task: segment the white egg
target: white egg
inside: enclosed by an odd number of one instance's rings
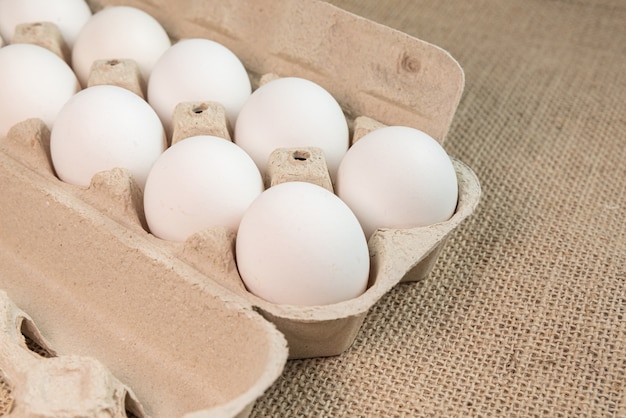
[[[458,185],[455,170],[451,160],[441,145],[434,139],[425,133],[413,128],[398,126],[391,126],[375,130],[364,136],[355,143],[346,154],[339,167],[336,188],[336,193],[355,213],[368,237],[378,228],[408,228],[428,225],[448,220],[455,211],[458,197]]]
[[[154,68],[149,82],[147,96],[149,102],[158,113],[167,131],[171,134],[171,119],[175,108],[178,103],[190,101],[211,101],[219,103],[225,108],[229,122],[232,126],[241,108],[251,93],[251,84],[246,70],[237,56],[226,47],[214,41],[206,39],[187,39],[178,42],[166,51],[156,64]]]
[[[338,166],[349,145],[349,131],[346,119],[340,106],[330,93],[314,82],[296,77],[287,77],[273,80],[263,85],[252,94],[242,109],[236,122],[234,141],[251,155],[264,174],[269,156],[276,148],[317,147],[323,150],[330,176],[334,180]]]
[[[82,85],[86,87],[91,67],[94,61],[102,59],[131,59],[137,62],[144,79],[147,83],[154,65],[164,52],[172,45],[167,33],[157,20],[142,10],[127,6],[113,6],[104,9],[93,15],[84,25],[78,35],[72,51],[72,66]]]
[[[111,85],[99,85],[82,90],[69,100],[61,110],[52,128],[50,143],[53,164],[59,178],[65,182],[81,186],[88,186],[94,174],[114,168],[125,168],[129,170],[139,186],[143,187],[151,166],[165,149],[166,145],[164,130],[154,110],[140,97],[126,89]]]
[[[63,105],[80,89],[79,83],[71,69],[60,57],[45,48],[29,44],[15,44],[5,46],[0,49],[0,137],[5,137],[12,125],[30,118],[40,118],[51,127]]]
[[[204,229],[220,226],[227,227],[236,232],[244,212],[249,206],[263,191],[263,181],[255,164],[243,150],[228,140],[213,136],[201,135],[187,138],[174,144],[156,161],[147,179],[144,195],[144,210],[150,231],[159,238],[174,241],[183,241],[191,235]]]
[[[243,216],[236,239],[236,261],[243,281],[250,292],[273,303],[296,305],[326,305],[348,300],[363,294],[367,286],[369,271],[369,255],[366,239],[356,218],[347,206],[334,194],[319,186],[303,182],[286,182],[267,189],[250,207]]]
[[[59,29],[65,41],[71,49],[81,28],[92,15],[91,11],[87,3],[83,0],[0,0],[0,35],[8,42],[10,42],[14,34],[16,26],[23,23],[46,22],[54,23]]]

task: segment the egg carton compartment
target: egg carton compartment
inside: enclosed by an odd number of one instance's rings
[[[41,334],[30,316],[21,310],[10,300],[5,292],[0,291],[0,332],[3,342],[0,346],[0,382],[6,392],[0,399],[0,416],[38,417],[83,416],[108,416],[141,418],[146,417],[144,410],[132,391],[118,380],[99,362],[93,358],[76,356],[58,356]]]
[[[54,174],[49,155],[49,130],[41,121],[34,119],[15,125],[7,137],[0,139],[0,179],[7,204],[0,205],[0,258],[3,269],[0,286],[35,319],[57,351],[97,358],[123,383],[129,385],[150,416],[247,416],[254,402],[278,377],[287,359],[339,355],[352,344],[368,311],[383,295],[400,282],[419,280],[429,273],[449,234],[473,211],[480,198],[480,185],[470,167],[453,160],[459,185],[459,199],[455,214],[448,221],[417,229],[379,229],[369,240],[371,271],[367,292],[357,298],[332,305],[304,307],[272,304],[247,292],[237,270],[234,254],[235,233],[223,228],[201,231],[182,243],[162,241],[147,232],[140,190],[125,170],[115,169],[96,175],[87,189],[60,182]],[[159,20],[173,39],[196,37],[213,39],[229,47],[243,62],[256,86],[281,75],[302,77],[322,85],[340,102],[350,124],[353,140],[384,124],[413,126],[443,142],[462,93],[463,73],[456,61],[440,48],[342,11],[326,3],[289,0],[182,2],[130,1],[89,1],[94,11],[116,3],[141,8]],[[181,103],[173,143],[192,134],[208,133],[227,138],[231,137],[220,107],[209,102]],[[101,83],[123,84],[137,92],[145,91],[131,61],[121,59],[102,62]]]
[[[419,281],[430,273],[449,234],[467,217],[471,215],[479,200],[480,186],[472,170],[461,162],[453,159],[459,185],[459,197],[455,214],[447,221],[428,226],[409,229],[379,229],[368,241],[371,267],[367,291],[360,296],[343,302],[319,306],[297,306],[271,303],[247,291],[234,262],[235,234],[220,230],[208,230],[195,234],[172,253],[244,298],[265,317],[277,326],[287,339],[291,359],[338,355],[347,349],[353,342],[368,311],[383,295],[400,282]],[[314,148],[277,149],[270,157],[265,182],[267,188],[286,181],[307,181],[333,191],[333,187],[321,150]],[[178,110],[187,110],[178,114],[174,119],[180,126],[194,126],[195,134],[225,131],[225,118],[207,117],[194,108],[220,108],[214,103],[183,103]],[[368,117],[357,117],[353,122],[352,144],[368,133],[385,125]],[[219,277],[214,277],[218,265],[220,270]],[[204,123],[192,122],[203,119]],[[267,79],[276,79],[273,74]]]

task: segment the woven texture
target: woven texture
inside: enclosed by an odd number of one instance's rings
[[[445,48],[459,61],[466,73],[466,89],[445,146],[448,152],[474,169],[482,182],[483,196],[478,210],[453,235],[428,280],[397,286],[371,310],[352,349],[338,357],[288,362],[284,374],[257,403],[251,416],[357,417],[362,416],[626,416],[626,42],[626,3],[621,0],[504,1],[484,0],[435,2],[423,0],[366,1],[334,0],[339,6]]]
[[[11,411],[13,404],[12,387],[0,369],[0,416],[6,416]]]

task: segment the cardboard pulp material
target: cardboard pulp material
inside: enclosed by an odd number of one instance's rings
[[[94,358],[133,392],[143,409],[131,408],[154,417],[247,417],[256,399],[278,378],[287,359],[338,355],[350,347],[369,309],[388,291],[402,281],[419,280],[429,273],[447,237],[476,208],[481,188],[471,169],[454,159],[459,185],[459,203],[451,220],[423,228],[378,230],[370,239],[371,273],[368,290],[358,298],[332,305],[303,307],[270,304],[247,292],[239,276],[234,257],[234,232],[218,228],[199,232],[183,243],[165,242],[147,232],[141,192],[126,170],[115,169],[95,175],[88,189],[65,184],[56,178],[49,156],[49,129],[39,119],[29,119],[14,126],[5,139],[0,137],[0,183],[4,197],[0,209],[0,286],[14,303],[30,315],[57,354]],[[95,12],[106,5],[121,4],[141,8],[159,20],[174,40],[192,37],[210,38],[224,44],[240,57],[256,86],[269,77],[299,76],[324,86],[343,105],[354,139],[382,125],[405,125],[421,129],[443,143],[461,95],[464,81],[461,67],[442,49],[368,21],[321,2],[290,0],[246,0],[234,1],[96,0],[89,2]],[[230,134],[219,108],[207,103],[181,104],[175,111],[201,119],[174,128],[175,142],[208,126],[224,138]],[[97,64],[114,75],[121,68],[136,68],[122,57]],[[145,89],[130,72],[120,77],[139,91]],[[120,82],[106,76],[96,83]]]
[[[288,353],[284,337],[270,324],[234,295],[162,248],[138,227],[140,218],[134,208],[138,201],[137,189],[125,170],[115,170],[95,176],[91,188],[82,190],[63,183],[53,176],[45,154],[38,141],[47,131],[38,120],[29,120],[13,128],[4,142],[0,154],[0,178],[4,202],[0,207],[2,238],[0,245],[0,285],[17,305],[32,316],[51,345],[58,353],[92,357],[100,361],[122,382],[131,387],[148,414],[155,417],[174,417],[197,411],[209,410],[203,416],[234,416],[245,412],[281,373]]]
[[[11,376],[11,412],[13,416],[26,418],[45,417],[121,416],[126,415],[144,416],[144,411],[131,390],[120,382],[99,362],[90,357],[68,356],[58,356],[42,336],[30,316],[18,308],[8,297],[5,292],[0,291],[0,332],[3,337],[0,341],[0,368],[5,376]],[[29,337],[30,345],[25,339]],[[90,384],[84,385],[87,380]]]

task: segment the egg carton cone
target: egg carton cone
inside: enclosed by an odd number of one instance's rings
[[[69,48],[65,42],[60,31],[56,25],[51,22],[34,22],[18,24],[16,28],[11,42],[12,44],[25,43],[37,45],[45,48],[51,51],[68,63],[71,61],[70,52]]]
[[[287,359],[339,355],[351,346],[369,309],[387,292],[402,281],[422,280],[430,271],[448,237],[461,222],[472,214],[480,199],[480,185],[471,168],[453,159],[460,190],[456,213],[447,221],[425,227],[406,229],[378,229],[369,240],[371,271],[367,292],[356,298],[331,305],[309,307],[272,304],[247,292],[237,270],[234,253],[235,233],[223,227],[200,231],[181,243],[161,240],[149,233],[142,207],[142,192],[127,170],[119,168],[96,174],[87,188],[60,182],[51,164],[48,126],[36,118],[17,123],[0,142],[0,183],[4,199],[0,207],[0,285],[15,304],[28,313],[57,355],[95,359],[133,394],[147,417],[247,417],[255,402],[280,375]],[[142,9],[160,21],[173,40],[195,37],[212,39],[227,46],[242,60],[255,86],[277,77],[296,76],[314,81],[329,91],[341,105],[350,124],[353,142],[377,127],[399,124],[420,129],[443,143],[462,94],[464,78],[460,65],[443,49],[317,1],[278,0],[232,1],[97,0],[89,2],[94,11],[110,5],[128,5]],[[203,132],[230,139],[231,130],[220,106],[210,102],[193,102],[177,106],[172,143]],[[323,160],[314,148],[281,150],[270,183],[302,179],[331,187],[324,177]],[[94,83],[123,85],[137,92],[146,91],[133,63],[121,58],[94,64]]]

